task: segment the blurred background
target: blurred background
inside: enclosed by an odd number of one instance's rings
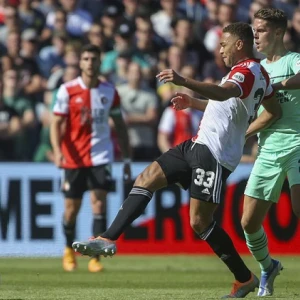
[[[163,68],[171,68],[187,77],[191,77],[204,81],[218,83],[228,71],[218,54],[219,48],[219,39],[222,28],[232,22],[242,21],[251,23],[255,12],[262,7],[274,6],[283,9],[289,16],[289,29],[286,35],[286,44],[289,49],[299,52],[300,44],[300,9],[298,1],[288,0],[200,0],[45,0],[35,1],[25,0],[0,0],[0,37],[1,69],[2,77],[0,90],[2,103],[11,108],[8,112],[0,112],[0,161],[50,162],[54,160],[49,138],[49,125],[53,103],[59,85],[78,76],[78,55],[80,47],[88,42],[99,46],[102,50],[101,78],[115,84],[121,96],[124,115],[129,128],[134,161],[151,161],[160,154],[179,142],[194,135],[201,117],[198,112],[186,111],[182,114],[169,109],[170,101],[175,92],[183,89],[170,84],[159,84],[154,77]],[[252,162],[255,156],[255,140],[248,140],[243,161]],[[121,160],[117,144],[115,150],[116,161]],[[175,132],[176,125],[182,129]]]
[[[102,79],[114,83],[120,95],[123,114],[129,129],[130,143],[133,150],[133,176],[137,175],[145,165],[170,148],[195,134],[202,115],[199,111],[187,110],[178,113],[170,107],[170,100],[176,91],[193,94],[188,90],[170,84],[160,84],[154,76],[163,69],[171,68],[185,76],[208,82],[218,83],[228,71],[219,55],[219,39],[223,27],[235,21],[252,22],[254,13],[261,8],[271,6],[283,9],[289,17],[289,27],[285,37],[286,47],[293,51],[300,51],[300,6],[297,0],[120,0],[0,0],[0,66],[1,70],[0,91],[0,237],[6,246],[1,248],[0,255],[32,253],[33,244],[38,255],[45,254],[45,246],[54,255],[60,255],[64,240],[60,226],[63,201],[59,186],[60,173],[53,164],[53,155],[49,138],[49,127],[54,101],[59,85],[78,76],[79,50],[83,44],[91,43],[100,47],[102,51],[100,74]],[[137,248],[134,241],[122,247],[123,240],[145,241],[144,251],[156,252],[183,251],[180,245],[175,245],[176,241],[194,243],[195,238],[190,230],[187,218],[188,194],[174,187],[158,192],[143,216],[134,224],[140,226],[130,228],[120,244],[121,252],[135,252]],[[226,205],[220,208],[219,219],[237,242],[239,249],[246,253],[239,220],[243,191],[256,154],[257,145],[256,138],[247,140],[241,165],[229,180]],[[267,228],[269,236],[271,249],[287,249],[291,252],[299,251],[300,247],[291,246],[296,240],[300,241],[297,219],[291,214],[288,188],[286,184],[280,203],[272,211]],[[115,190],[109,195],[108,223],[112,220],[128,188],[122,184],[120,150],[115,142],[115,163],[113,173],[116,181]],[[78,238],[87,238],[90,233],[90,213],[87,200],[80,214]],[[197,254],[200,248],[184,247]],[[52,242],[61,243],[61,247],[51,248]],[[290,243],[289,247],[283,247],[281,243]],[[111,136],[116,140],[113,127]],[[17,246],[22,242],[22,252]],[[170,248],[170,240],[175,241]]]

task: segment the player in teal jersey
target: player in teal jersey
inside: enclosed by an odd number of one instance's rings
[[[254,32],[255,42],[258,52],[262,53],[267,57],[261,63],[268,72],[276,92],[277,97],[282,109],[282,117],[268,128],[262,130],[259,134],[259,148],[258,155],[246,187],[242,223],[248,248],[260,265],[261,271],[260,287],[257,296],[268,296],[273,294],[273,285],[275,277],[281,272],[282,266],[278,260],[272,259],[269,253],[267,237],[262,225],[268,211],[272,204],[278,202],[283,183],[287,176],[291,192],[292,209],[299,219],[300,216],[300,135],[300,54],[288,51],[284,45],[283,39],[287,26],[287,18],[283,11],[272,8],[260,9],[255,15],[253,28]],[[261,109],[259,117],[248,127],[247,136],[255,135],[264,125],[264,117],[266,112]]]

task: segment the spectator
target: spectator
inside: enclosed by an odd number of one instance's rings
[[[20,80],[18,72],[15,68],[4,72],[3,77],[3,100],[5,104],[16,112],[20,118],[21,123],[20,132],[16,136],[14,140],[14,155],[15,159],[23,161],[30,161],[32,158],[33,149],[35,148],[36,138],[35,140],[36,130],[36,123],[35,116],[32,104],[30,100],[21,95],[18,89]]]
[[[101,66],[101,73],[108,76],[116,71],[117,66],[116,63],[117,58],[120,52],[126,51],[131,52],[131,59],[139,64],[143,70],[143,71],[148,72],[149,68],[149,64],[148,64],[143,56],[139,51],[135,49],[134,44],[134,29],[130,25],[126,23],[122,23],[118,29],[115,35],[115,49],[106,53],[104,56]]]
[[[52,41],[52,45],[42,48],[39,54],[39,66],[42,74],[44,78],[49,78],[50,74],[58,68],[62,68],[65,67],[64,57],[66,45],[68,40],[66,33],[62,32],[54,32],[53,35]]]
[[[52,27],[46,26],[43,30],[41,36],[41,41],[46,45],[52,44],[51,43],[51,41],[53,32],[66,32],[67,20],[67,15],[65,11],[63,9],[59,8],[50,13],[54,15],[54,23]]]
[[[2,45],[6,47],[7,39],[9,30],[10,31],[19,31],[20,29],[20,23],[21,23],[19,18],[17,9],[13,6],[9,5],[5,7],[4,11],[4,15],[5,17],[3,26],[0,27],[0,42]]]
[[[105,7],[105,3],[109,1],[105,0],[79,0],[79,2],[78,7],[83,10],[88,11],[92,16],[94,22],[95,22],[100,19],[103,13]],[[113,0],[109,0],[110,4],[112,1]]]
[[[179,72],[185,64],[186,62],[186,54],[185,50],[180,47],[176,45],[173,45],[168,49],[167,54],[165,61],[160,63],[159,66],[159,70],[165,69],[167,68],[172,69]],[[175,84],[169,82],[167,83],[160,83],[158,82],[157,92],[162,102],[161,104],[163,108],[169,105],[169,100],[173,97],[175,92],[178,91],[178,87],[174,85]]]
[[[105,9],[101,18],[101,23],[103,27],[103,32],[108,46],[108,50],[113,50],[115,41],[114,36],[121,21],[122,17],[122,11],[118,5],[110,4],[105,8]]]
[[[217,17],[218,23],[219,24],[209,29],[204,38],[204,44],[207,50],[211,52],[214,52],[215,48],[216,48],[222,32],[222,28],[236,21],[236,9],[235,5],[222,2],[219,6],[218,11]]]
[[[179,18],[174,22],[174,26],[173,43],[179,46],[186,51],[186,55],[185,60],[186,64],[190,64],[195,65],[196,69],[201,70],[205,62],[206,61],[212,59],[212,57],[203,44],[202,41],[197,40],[194,34],[192,23],[189,19],[185,18]]]
[[[35,10],[36,9],[44,15],[44,18],[46,18],[49,13],[55,11],[55,10],[57,7],[57,1],[55,0],[40,0],[42,1],[37,1],[36,5],[34,5]]]
[[[40,34],[45,24],[45,19],[43,14],[37,10],[33,8],[32,8],[30,0],[20,0],[20,5],[19,3],[18,10],[19,16],[22,22],[22,30],[26,29],[31,28],[35,29],[38,34]]]
[[[2,96],[2,80],[0,80],[0,161],[11,161],[15,159],[14,152],[14,140],[16,136],[21,130],[21,121],[17,113],[14,109],[7,106],[4,102]]]
[[[156,127],[158,119],[158,101],[155,93],[142,87],[142,72],[139,63],[131,62],[128,68],[128,84],[121,85],[117,88],[121,99],[121,106],[124,113],[124,118],[128,127],[129,139],[132,150],[132,157],[134,161],[151,161],[157,156],[156,137]]]
[[[77,0],[60,0],[60,3],[63,9],[67,14],[67,23],[66,27],[67,31],[72,38],[80,38],[90,29],[92,22],[92,16],[86,11],[77,7]],[[55,25],[55,12],[50,12],[47,17],[46,22],[47,26],[51,29],[53,29]]]
[[[176,111],[172,106],[168,106],[164,111],[160,120],[158,128],[158,134],[157,143],[161,153],[163,153],[175,146],[186,140],[191,138],[196,135],[199,127],[199,121],[204,113],[198,110],[190,109],[190,108],[183,110]],[[196,71],[194,66],[186,65],[181,70],[181,75],[187,78],[195,78]],[[194,92],[188,89],[180,87],[179,91],[187,94],[192,97],[196,95]]]
[[[95,23],[93,23],[89,31],[87,36],[88,42],[99,47],[101,50],[105,52],[107,49],[106,40],[103,31],[103,27],[101,24]]]
[[[131,26],[135,26],[135,19],[137,15],[140,4],[140,1],[136,0],[122,0],[122,2],[124,6],[123,20],[121,21],[131,24]]]
[[[178,1],[176,0],[160,0],[160,2],[162,9],[157,12],[151,16],[151,20],[153,24],[154,31],[166,41],[166,42],[171,43],[172,39],[172,31],[171,24],[172,20],[176,18],[178,15],[177,9],[177,5]]]
[[[30,97],[33,101],[38,102],[41,95],[40,94],[43,90],[44,87],[37,61],[38,55],[38,47],[37,45],[38,41],[38,37],[37,32],[33,29],[27,29],[22,32],[21,38],[20,61],[17,65],[20,73],[21,79],[21,84],[23,88],[23,92],[26,97]]]
[[[229,68],[226,67],[222,58],[222,57],[219,52],[220,48],[220,47],[219,43],[214,52],[214,59],[206,62],[203,68],[202,77],[204,82],[208,82],[212,83],[219,84],[224,76],[229,72]]]
[[[196,0],[183,0],[182,2],[181,0],[178,6],[178,7],[182,14],[194,23],[194,22],[199,24],[203,21],[207,14],[207,12],[205,8],[201,3],[200,1]]]

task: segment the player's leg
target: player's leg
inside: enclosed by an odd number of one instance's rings
[[[114,243],[124,231],[135,219],[141,215],[152,198],[152,196],[155,191],[173,183],[179,182],[183,187],[187,188],[191,178],[189,165],[186,162],[183,157],[181,148],[183,148],[187,145],[183,142],[180,146],[170,150],[162,155],[155,161],[148,166],[136,179],[134,185],[127,198],[123,203],[111,225],[101,236],[94,240],[86,242],[77,242],[73,244],[73,248],[83,254],[90,255],[96,254],[111,255],[115,254],[116,248]]]
[[[225,263],[234,276],[236,280],[231,294],[225,297],[244,297],[258,286],[258,280],[246,266],[236,250],[230,237],[221,227],[217,225],[213,218],[214,213],[224,196],[226,180],[230,174],[230,171],[221,166],[215,159],[207,147],[203,145],[195,145],[194,149],[194,153],[191,157],[191,163],[193,167],[191,188],[190,217],[191,226],[201,239],[207,242],[216,255]]]
[[[299,218],[300,218],[300,149],[298,148],[291,153],[287,156],[287,158],[285,166],[285,170],[286,170],[290,188],[291,192],[291,196],[292,208],[295,215]]]
[[[82,181],[83,174],[80,169],[68,169],[63,171],[64,173],[64,177],[62,181],[62,190],[65,196],[64,205],[63,222],[63,230],[66,240],[66,244],[63,257],[63,267],[65,271],[74,271],[77,265],[74,252],[72,248],[72,243],[74,242],[76,225],[76,219],[81,206],[83,192],[85,191],[84,181]]]
[[[285,175],[277,160],[273,157],[260,156],[256,161],[247,184],[245,192],[243,214],[241,222],[244,232],[248,249],[259,264],[261,269],[260,287],[258,292],[258,296],[263,296],[272,295],[274,290],[273,286],[275,278],[279,274],[282,267],[280,262],[270,257],[268,246],[268,240],[262,224],[272,204],[278,201],[283,183],[285,178]]]
[[[293,211],[296,216],[300,219],[300,188],[300,184],[296,184],[291,187],[291,198]]]
[[[107,195],[111,187],[111,165],[101,165],[99,166],[92,167],[87,170],[87,184],[90,191],[90,197],[93,216],[92,232],[94,237],[98,236],[106,231],[107,227],[106,212],[106,201]],[[94,255],[90,260],[88,266],[88,270],[91,272],[99,272],[103,270],[103,266],[100,261],[100,255]]]

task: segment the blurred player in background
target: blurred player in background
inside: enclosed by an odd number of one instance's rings
[[[251,27],[245,23],[234,23],[224,28],[222,32],[220,53],[225,63],[232,70],[223,79],[220,86],[210,83],[199,82],[195,80],[179,76],[176,72],[170,69],[160,72],[157,76],[160,81],[173,83],[193,90],[199,94],[212,100],[200,100],[181,94],[172,99],[175,109],[184,109],[190,107],[205,111],[196,137],[186,141],[164,153],[138,176],[131,191],[108,230],[95,239],[85,242],[73,242],[73,248],[84,254],[91,255],[95,254],[112,255],[116,252],[115,242],[124,231],[145,209],[155,191],[173,183],[179,184],[185,189],[190,188],[191,195],[190,204],[190,222],[193,229],[202,240],[206,241],[213,251],[227,266],[234,276],[235,280],[232,291],[224,298],[235,298],[244,297],[259,285],[259,280],[247,267],[237,252],[230,237],[214,220],[213,215],[223,197],[226,179],[237,166],[242,156],[247,128],[262,101],[268,113],[266,120],[266,127],[280,116],[280,107],[273,95],[273,91],[267,74],[258,61],[253,58],[253,33]]]
[[[269,74],[272,84],[277,91],[275,95],[282,108],[282,118],[271,126],[259,133],[259,152],[246,187],[242,223],[248,248],[260,265],[261,271],[260,287],[257,296],[268,296],[273,294],[273,285],[275,277],[279,274],[282,267],[280,262],[270,257],[267,237],[262,224],[272,204],[278,202],[284,181],[288,177],[291,194],[292,208],[297,217],[300,217],[300,115],[300,54],[288,51],[285,47],[283,39],[287,28],[287,17],[283,11],[272,8],[264,8],[255,13],[253,26],[255,41],[258,52],[262,53],[267,56],[261,63]],[[258,127],[263,123],[263,119],[266,112],[261,109],[259,117],[250,125],[247,134],[249,136],[253,135]],[[285,91],[289,89],[299,89],[292,91]]]
[[[51,127],[51,139],[56,165],[64,170],[64,177],[62,181],[62,187],[65,197],[65,209],[63,219],[63,227],[66,238],[66,246],[63,258],[63,268],[67,271],[73,271],[76,267],[76,261],[72,245],[75,233],[76,218],[80,208],[84,191],[90,190],[91,202],[93,214],[93,235],[97,236],[106,230],[106,197],[112,183],[110,165],[113,159],[113,146],[110,135],[109,116],[113,119],[124,160],[124,173],[129,181],[131,176],[127,129],[122,117],[120,107],[120,98],[114,86],[108,83],[99,81],[100,51],[98,47],[88,44],[83,47],[80,56],[80,64],[81,76],[60,86],[53,110],[54,115]],[[99,260],[99,256],[94,256],[90,261],[88,266],[89,272],[100,272],[103,267]]]

